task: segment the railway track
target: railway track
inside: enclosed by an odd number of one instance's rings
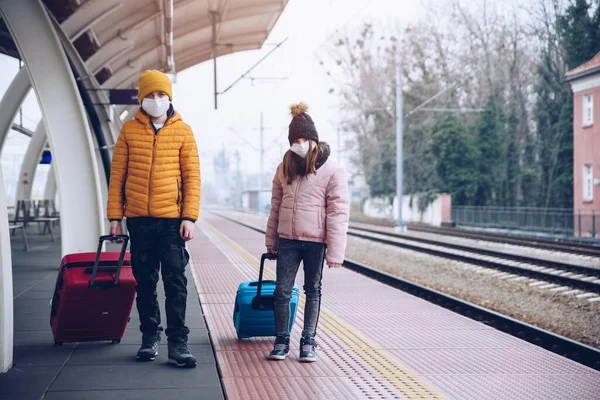
[[[582,364],[586,365],[596,370],[600,370],[600,350],[515,319],[477,305],[426,287],[378,270],[376,268],[359,263],[352,260],[345,260],[343,265],[347,268],[398,289],[485,324],[499,330]],[[264,234],[264,230],[218,213],[212,212],[217,216],[258,232]]]
[[[531,237],[520,237],[482,232],[470,232],[453,228],[441,228],[418,225],[411,225],[410,229],[417,232],[432,233],[472,239],[511,244],[520,246],[531,247],[547,250],[594,257],[600,257],[600,243],[597,245],[571,241],[563,239],[547,239]]]
[[[518,262],[571,272],[577,274],[581,274],[600,277],[600,269],[587,267],[583,267],[565,263],[525,256],[474,247],[470,246],[462,245],[418,237],[398,234],[391,232],[387,232],[379,230],[354,226],[350,229],[361,231],[385,235],[405,240],[434,245],[441,246],[458,250],[472,252],[483,255],[492,257],[501,258]]]
[[[457,261],[463,262],[512,274],[530,278],[595,293],[600,293],[600,269],[579,266],[552,261],[505,253],[449,243],[368,229],[350,228],[348,235],[381,243]]]
[[[528,236],[500,234],[479,231],[478,232],[457,228],[449,228],[428,226],[423,224],[409,224],[409,230],[417,232],[430,233],[486,241],[497,243],[503,243],[520,246],[537,248],[547,250],[594,257],[600,257],[600,240],[597,244],[560,238],[553,239]],[[393,221],[366,218],[353,217],[350,222],[356,222],[389,227],[394,226]]]

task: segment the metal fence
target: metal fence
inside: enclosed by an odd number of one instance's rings
[[[530,231],[569,235],[570,236],[600,238],[600,212],[592,210],[556,208],[500,207],[452,206],[452,220],[457,225],[487,228]]]

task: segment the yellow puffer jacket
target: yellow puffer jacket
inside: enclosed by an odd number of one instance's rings
[[[200,166],[196,142],[190,127],[183,122],[180,115],[174,111],[156,135],[147,115],[140,109],[133,120],[125,122],[122,128],[115,147],[112,163],[108,196],[107,215],[109,220],[120,220],[124,217],[183,218],[194,222],[198,219],[200,198]]]

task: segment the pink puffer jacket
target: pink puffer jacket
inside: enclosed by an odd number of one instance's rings
[[[349,218],[349,197],[346,171],[329,158],[315,173],[307,177],[297,178],[289,186],[284,178],[282,163],[278,166],[273,182],[271,209],[266,232],[266,247],[278,248],[279,238],[327,243],[327,263],[342,263],[344,259]]]

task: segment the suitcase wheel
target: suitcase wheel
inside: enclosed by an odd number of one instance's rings
[[[114,341],[113,339],[111,343],[114,344],[119,344],[121,341],[121,339],[115,339]]]
[[[59,347],[63,345],[63,343],[61,342],[54,341],[54,345],[55,347]]]

